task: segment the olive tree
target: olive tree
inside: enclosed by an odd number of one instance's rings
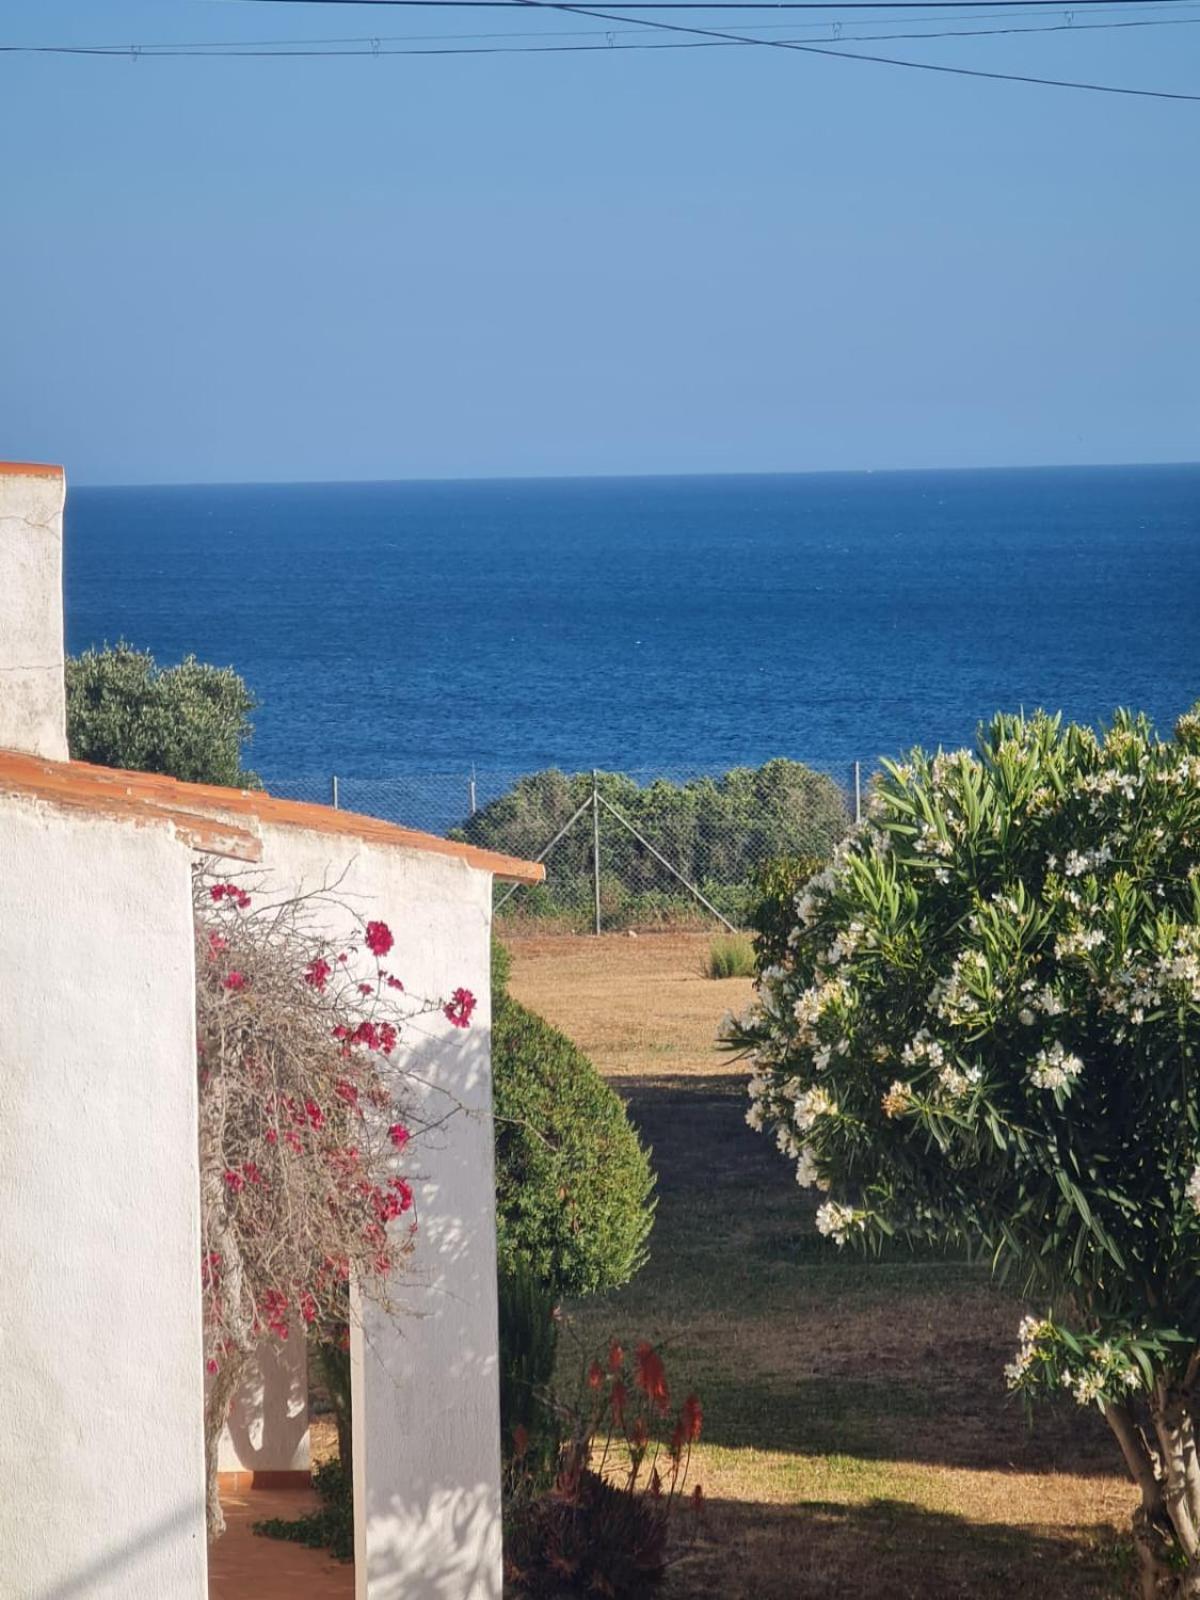
[[[761,974],[755,1006],[727,1029],[727,1042],[754,1055],[749,1123],[771,1129],[801,1183],[823,1190],[816,1226],[837,1245],[877,1246],[888,1235],[966,1244],[983,1253],[1041,1312],[1024,1320],[1007,1382],[1030,1395],[1053,1388],[1101,1410],[1142,1497],[1134,1522],[1143,1596],[1200,1596],[1200,1061],[1200,706],[1161,741],[1144,718],[1120,712],[1104,735],[1047,716],[995,718],[974,753],[922,754],[884,768],[865,822],[799,895],[784,958]]]
[[[66,661],[66,698],[68,742],[72,758],[105,766],[166,774],[184,781],[236,787],[261,787],[255,774],[242,768],[242,752],[252,735],[250,715],[257,704],[243,679],[230,667],[218,668],[188,656],[175,666],[158,667],[152,655],[121,641],[115,646],[85,652]]]

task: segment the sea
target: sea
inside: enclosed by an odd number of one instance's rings
[[[324,797],[327,778],[382,780],[426,773],[509,773],[547,767],[648,771],[718,770],[783,754],[836,773],[918,745],[960,747],[995,710],[1046,708],[1095,724],[1121,705],[1146,710],[1163,731],[1200,696],[1200,465],[737,476],[71,488],[66,521],[67,634],[71,651],[124,638],[170,664],[188,653],[239,670],[259,700],[249,762],[278,790]]]

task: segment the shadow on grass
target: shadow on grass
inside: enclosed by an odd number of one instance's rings
[[[915,1253],[898,1243],[877,1258],[838,1248],[815,1232],[813,1192],[797,1190],[791,1167],[771,1141],[746,1127],[744,1083],[738,1076],[716,1074],[640,1079],[619,1085],[659,1172],[659,1205],[648,1267],[618,1294],[580,1305],[575,1315],[585,1336],[647,1337],[667,1343],[675,1381],[697,1388],[705,1402],[707,1443],[816,1455],[835,1453],[976,1469],[1120,1474],[1112,1438],[1098,1415],[1065,1402],[1040,1405],[1032,1428],[1019,1404],[1006,1392],[1002,1371],[1012,1352],[1021,1306],[992,1284],[988,1270],[953,1254]]]
[[[1129,1546],[1115,1528],[1076,1527],[1045,1528],[978,1522],[960,1516],[925,1510],[894,1499],[876,1498],[854,1506],[819,1500],[791,1506],[714,1501],[709,1506],[699,1538],[674,1566],[663,1594],[673,1600],[854,1600],[981,1600],[1052,1596],[1057,1600],[1111,1600],[1124,1592],[1129,1572]]]

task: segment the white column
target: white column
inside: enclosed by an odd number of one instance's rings
[[[66,759],[63,610],[62,605],[62,519],[65,491],[62,468],[0,463],[0,695],[0,747],[54,759]]]
[[[0,1278],[0,1593],[40,1600],[205,1600],[206,1572],[193,947],[189,854],[166,829],[0,796]]]

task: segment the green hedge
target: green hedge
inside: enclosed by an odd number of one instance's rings
[[[499,1260],[502,1273],[518,1273],[523,1265],[557,1296],[585,1295],[626,1283],[645,1261],[654,1208],[654,1176],[648,1154],[629,1121],[622,1100],[567,1037],[500,990],[495,995],[492,1046]]]

